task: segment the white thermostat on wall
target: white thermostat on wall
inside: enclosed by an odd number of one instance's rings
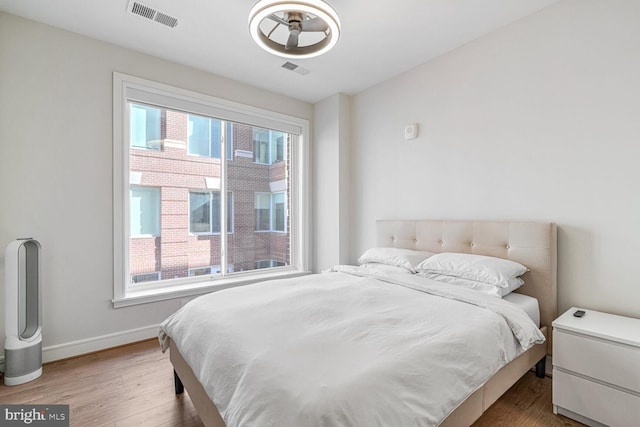
[[[406,126],[405,127],[404,132],[405,140],[409,140],[414,139],[418,136],[418,125],[417,123],[413,123]]]

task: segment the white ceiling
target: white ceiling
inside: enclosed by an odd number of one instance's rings
[[[333,50],[319,57],[301,60],[289,60],[310,71],[306,76],[280,68],[288,60],[263,52],[252,40],[248,31],[248,12],[257,0],[140,0],[137,1],[179,19],[178,25],[173,29],[139,16],[127,13],[128,0],[0,0],[0,10],[30,19],[213,73],[306,101],[315,102],[338,92],[353,94],[394,76],[558,1],[552,0],[328,0],[340,16],[343,34]]]

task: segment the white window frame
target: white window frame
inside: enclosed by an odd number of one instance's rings
[[[302,275],[310,272],[310,208],[310,168],[309,121],[304,119],[230,101],[133,76],[113,72],[113,190],[114,294],[112,302],[115,308],[157,301],[198,295],[225,288],[253,283],[261,280]],[[298,143],[291,147],[290,165],[291,181],[289,210],[291,217],[290,227],[291,259],[288,266],[269,271],[265,269],[237,272],[232,275],[200,276],[166,280],[148,285],[136,285],[134,290],[130,285],[129,267],[129,123],[128,102],[141,103],[255,126],[297,135]],[[221,232],[222,248],[227,246],[227,207],[222,205]],[[222,250],[221,266],[227,264],[226,251]],[[226,155],[221,157],[221,166],[224,172],[227,160]],[[223,179],[220,191],[226,193],[226,183]],[[220,150],[226,154],[226,140]]]

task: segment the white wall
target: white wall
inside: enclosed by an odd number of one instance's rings
[[[119,309],[112,309],[112,174],[111,145],[112,71],[118,71],[319,122],[314,124],[314,190],[317,269],[352,260],[375,242],[374,220],[381,218],[513,219],[551,221],[559,224],[559,309],[580,305],[640,317],[640,202],[636,183],[640,182],[640,79],[640,3],[633,0],[567,0],[353,97],[336,95],[314,106],[202,72],[15,17],[0,12],[0,250],[15,238],[28,235],[38,238],[44,246],[44,345],[51,357],[65,356],[69,351],[111,345],[155,332],[152,328],[180,305],[177,300]],[[404,142],[403,125],[414,122],[420,123],[420,138]],[[0,284],[4,278],[3,256],[0,252]],[[3,342],[4,320],[0,315],[0,338]],[[349,164],[352,181],[344,177]]]
[[[313,192],[314,218],[314,271],[319,272],[338,264],[348,264],[350,256],[350,222],[349,218],[350,192],[350,118],[351,98],[344,94],[336,94],[314,104],[313,172],[314,180]]]
[[[505,219],[551,221],[559,225],[559,310],[577,305],[640,317],[640,3],[636,0],[566,0],[357,95],[352,98],[352,262],[366,248],[375,244],[374,220],[400,218]],[[419,139],[404,142],[403,126],[416,121],[421,126]]]
[[[313,108],[311,104],[268,92],[236,82],[6,14],[0,13],[0,246],[0,282],[4,282],[4,247],[16,237],[33,236],[42,242],[44,282],[43,296],[45,360],[67,356],[76,351],[85,351],[155,335],[155,326],[180,306],[177,300],[117,309],[112,308],[113,287],[112,250],[112,72],[118,71],[222,98],[311,120]],[[4,342],[4,316],[0,316],[0,342]]]

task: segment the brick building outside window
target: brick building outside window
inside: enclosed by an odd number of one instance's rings
[[[129,273],[132,286],[145,282],[224,273],[230,273],[289,265],[291,261],[290,240],[290,147],[292,135],[279,131],[130,102],[129,195],[130,220],[129,249]],[[221,267],[222,207],[226,205],[227,265]],[[220,157],[224,149],[226,161],[223,167]],[[226,188],[226,197],[222,197],[222,188]]]

